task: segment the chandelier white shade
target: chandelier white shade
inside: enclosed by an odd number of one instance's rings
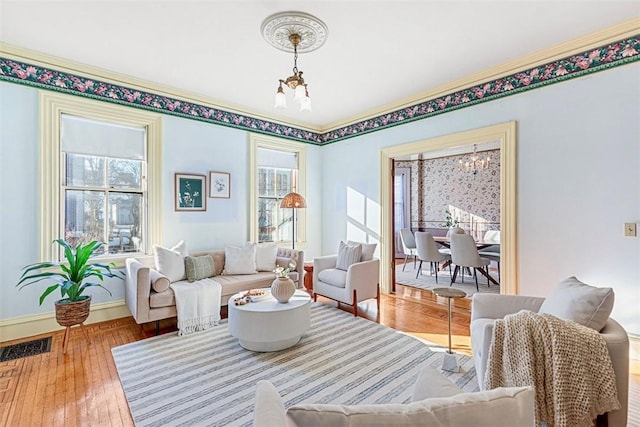
[[[491,160],[490,156],[485,157],[487,158],[482,158],[477,155],[477,144],[473,144],[473,152],[470,158],[466,160],[459,160],[459,170],[466,172],[471,173],[475,175],[480,170],[488,169],[490,165]]]
[[[285,86],[293,90],[293,98],[295,103],[299,105],[300,112],[311,111],[311,100],[309,94],[308,86],[303,77],[303,72],[297,69],[298,52],[310,52],[322,46],[327,36],[327,27],[323,22],[311,15],[301,12],[284,12],[270,16],[263,22],[261,30],[264,38],[273,46],[281,50],[294,53],[293,74],[285,79],[280,79],[275,97],[274,108],[287,108],[287,99],[284,88]]]

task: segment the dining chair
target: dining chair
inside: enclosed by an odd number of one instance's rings
[[[498,281],[500,281],[500,262],[501,258],[500,231],[498,230],[487,230],[483,238],[483,242],[496,242],[497,244],[488,246],[478,251],[481,257],[489,259],[491,261],[496,262],[498,270]]]
[[[439,263],[446,260],[451,259],[450,255],[439,250],[433,237],[433,235],[427,232],[416,232],[415,238],[417,249],[417,257],[419,260],[419,264],[416,279],[418,278],[422,270],[423,261],[426,261],[430,263],[430,271],[435,273],[436,284],[438,281],[438,277]],[[451,275],[451,265],[449,262],[449,269]]]
[[[416,266],[416,262],[417,250],[416,243],[413,232],[408,228],[404,228],[400,230],[401,241],[403,248],[403,253],[405,254],[405,258],[403,267],[402,271],[405,271],[405,269],[408,257],[410,256],[414,258],[414,270]]]
[[[455,265],[450,286],[453,284],[461,267],[473,268],[476,287],[479,292],[477,274],[478,269],[486,270],[487,279],[489,274],[488,267],[490,263],[489,259],[480,257],[476,244],[472,236],[467,234],[451,234],[451,255],[452,261]],[[463,273],[462,280],[464,284],[464,272]],[[488,279],[487,285],[490,286]]]
[[[452,227],[450,227],[447,233],[446,238],[450,240],[452,234],[465,234],[465,230],[460,227],[456,226]],[[449,247],[444,248],[440,249],[441,252],[445,254],[451,254],[451,251]]]

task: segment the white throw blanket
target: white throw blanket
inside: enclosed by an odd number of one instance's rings
[[[484,386],[488,389],[499,387],[532,385],[535,389],[536,402],[535,413],[535,425],[539,426],[542,421],[546,421],[548,427],[590,426],[597,415],[620,408],[617,396],[615,374],[605,341],[597,331],[574,322],[560,319],[551,315],[523,310],[496,320],[489,352]]]
[[[177,282],[170,285],[174,292],[176,303],[179,334],[180,336],[207,329],[218,324],[221,318],[220,314],[221,298],[221,285],[216,281],[210,278],[195,281],[191,283],[187,282]]]

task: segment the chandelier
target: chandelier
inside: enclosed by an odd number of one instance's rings
[[[317,49],[323,45],[327,35],[327,27],[323,22],[311,15],[301,12],[284,12],[270,16],[263,22],[261,30],[266,41],[278,49],[294,54],[293,74],[285,79],[279,79],[279,84],[276,92],[274,108],[287,108],[287,102],[284,87],[290,88],[294,93],[294,101],[299,105],[300,111],[311,111],[311,100],[309,94],[308,86],[303,77],[303,72],[297,69],[298,52],[309,52]]]
[[[473,152],[470,158],[467,161],[459,160],[459,170],[476,175],[479,170],[489,169],[490,164],[491,160],[490,156],[487,156],[486,159],[478,157],[477,152],[477,144],[473,144]]]

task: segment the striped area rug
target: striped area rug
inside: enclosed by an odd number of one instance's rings
[[[310,329],[296,346],[279,352],[259,353],[244,350],[229,333],[225,319],[218,326],[206,331],[182,337],[173,334],[156,337],[113,348],[112,354],[136,426],[200,425],[217,426],[243,426],[252,424],[255,384],[260,380],[270,380],[284,398],[285,408],[298,403],[339,403],[343,404],[409,402],[417,374],[423,365],[441,366],[444,349],[436,345],[431,345],[371,321],[359,318],[327,305],[312,303]],[[465,391],[478,390],[472,358],[458,354],[461,373],[443,373]]]

